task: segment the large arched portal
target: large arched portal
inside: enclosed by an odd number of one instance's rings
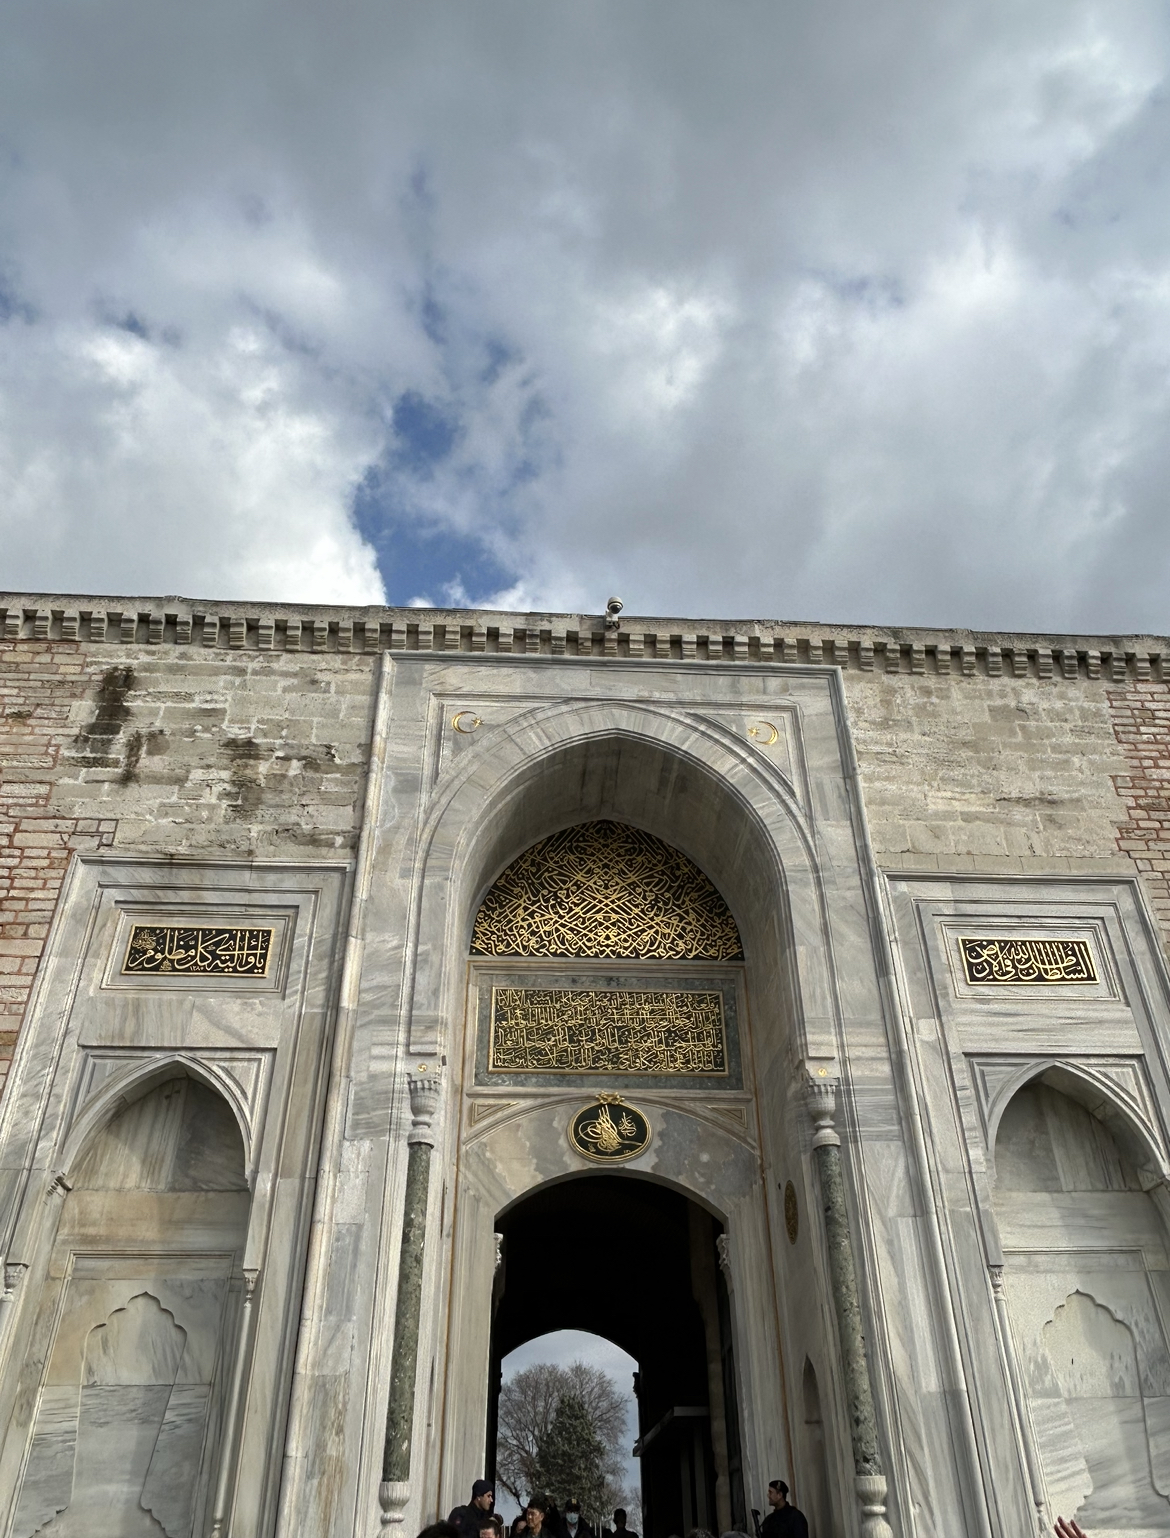
[[[639,1362],[639,1448],[647,1538],[692,1528],[746,1526],[749,1486],[759,1485],[765,1468],[792,1467],[748,1013],[747,970],[739,928],[719,889],[686,853],[644,829],[611,816],[571,823],[527,846],[500,872],[477,905],[471,934],[462,1074],[464,1101],[456,1181],[451,1308],[445,1396],[444,1500],[492,1461],[500,1360],[518,1344],[557,1329],[585,1329],[616,1342]],[[755,1447],[746,1450],[742,1427],[752,1427]]]
[[[743,1527],[747,1514],[740,1453],[738,1398],[727,1289],[719,1267],[716,1241],[723,1226],[693,1200],[659,1183],[622,1175],[600,1174],[541,1186],[498,1219],[502,1248],[493,1319],[492,1382],[499,1384],[499,1364],[513,1349],[538,1336],[568,1328],[591,1332],[613,1341],[637,1361],[637,1455],[640,1461],[646,1535]],[[489,1470],[494,1439],[489,1433]]]

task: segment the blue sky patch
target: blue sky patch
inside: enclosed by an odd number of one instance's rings
[[[469,604],[481,603],[513,582],[516,574],[503,568],[481,540],[423,523],[398,501],[397,476],[378,467],[370,467],[354,498],[354,518],[361,535],[373,547],[389,604],[402,605],[424,596],[440,607],[447,603],[446,589],[452,584],[461,583]]]

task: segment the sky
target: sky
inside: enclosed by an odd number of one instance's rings
[[[561,1330],[537,1337],[512,1351],[501,1363],[504,1382],[508,1381],[525,1369],[539,1363],[549,1363],[566,1367],[575,1362],[583,1362],[607,1374],[627,1400],[628,1447],[632,1446],[637,1437],[637,1407],[633,1392],[632,1374],[637,1370],[637,1360],[603,1337],[577,1330]],[[503,1489],[497,1491],[496,1510],[510,1523],[518,1513],[520,1507]],[[640,1463],[630,1455],[626,1460],[624,1480],[627,1488],[640,1489]]]
[[[409,0],[8,0],[0,62],[0,587],[289,602],[466,604],[597,613],[616,592],[629,613],[1114,632],[1163,631],[1170,564],[1170,11],[1159,0]]]

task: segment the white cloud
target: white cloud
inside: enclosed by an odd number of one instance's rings
[[[6,485],[5,564],[8,576],[49,590],[178,591],[211,597],[378,602],[382,591],[371,552],[358,540],[345,511],[372,445],[325,413],[296,401],[281,351],[256,327],[234,326],[211,354],[199,357],[109,327],[58,328],[33,347],[7,349],[0,363],[0,401],[9,426],[2,465]]]
[[[1168,25],[1155,0],[983,0],[961,9],[905,0],[884,7],[684,0],[477,7],[283,6],[260,0],[161,10],[140,0],[115,0],[62,28],[51,7],[25,7],[0,77],[0,267],[10,318],[0,329],[0,471],[6,580],[24,585],[376,601],[375,544],[391,592],[596,610],[613,590],[635,611],[1114,629],[1165,628],[1170,318]],[[416,530],[446,531],[418,553]]]

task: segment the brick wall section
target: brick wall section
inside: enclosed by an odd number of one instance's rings
[[[113,842],[116,820],[101,816],[57,815],[49,804],[72,709],[85,698],[84,663],[76,643],[24,643],[17,646],[0,644],[0,1085],[6,1075],[24,1009],[72,850],[97,848]]]
[[[144,853],[307,859],[344,857],[356,842],[371,725],[374,658],[184,652],[24,639],[0,645],[0,1085],[5,1075],[62,882],[73,852],[120,845]]]
[[[1147,893],[1163,931],[1165,943],[1170,947],[1170,685],[1151,681],[1131,684],[1123,689],[1110,692],[1109,698],[1115,734],[1125,756],[1124,772],[1115,776],[1114,782],[1128,815],[1118,828],[1118,848],[1128,855],[1142,875]]]

